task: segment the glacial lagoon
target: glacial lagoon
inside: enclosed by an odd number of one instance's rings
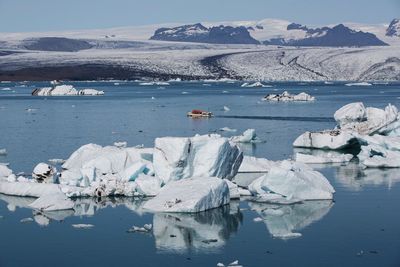
[[[79,199],[73,211],[64,211],[42,213],[26,208],[33,199],[0,195],[0,266],[28,266],[40,264],[44,266],[112,266],[215,266],[220,262],[226,264],[238,260],[244,266],[390,266],[397,266],[400,262],[400,217],[397,212],[400,206],[400,171],[396,169],[360,169],[356,163],[314,166],[327,177],[336,190],[334,201],[311,201],[290,205],[276,205],[251,202],[244,198],[217,209],[195,214],[151,214],[141,208],[147,199],[121,198]],[[276,160],[291,158],[294,152],[292,144],[296,137],[306,131],[334,128],[333,112],[349,102],[363,101],[365,105],[383,108],[389,103],[400,107],[400,84],[376,84],[372,86],[346,86],[342,83],[329,84],[319,83],[271,83],[269,88],[242,88],[238,82],[175,82],[168,85],[141,85],[137,82],[114,82],[72,82],[76,88],[92,88],[105,91],[105,96],[38,97],[29,95],[34,88],[48,86],[46,82],[0,83],[0,119],[1,125],[0,148],[6,148],[8,153],[0,156],[0,162],[9,164],[15,173],[22,172],[29,174],[37,163],[56,158],[65,159],[80,146],[89,143],[108,145],[125,140],[129,146],[142,145],[153,146],[154,138],[164,136],[189,136],[216,132],[227,137],[239,134],[249,128],[254,128],[262,142],[254,144],[241,144],[244,154]],[[316,97],[316,101],[300,103],[271,103],[260,100],[268,93],[281,93],[285,90],[294,93],[306,92]],[[212,111],[216,116],[209,119],[189,119],[185,114],[194,108]],[[133,225],[141,226],[150,223],[154,225],[150,233],[127,233]],[[72,224],[93,224],[93,229],[75,229]],[[238,130],[235,132],[219,131],[224,127]],[[291,232],[291,238],[281,238]],[[32,221],[20,222],[31,217]]]

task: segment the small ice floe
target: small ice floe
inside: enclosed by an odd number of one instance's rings
[[[227,265],[224,265],[223,263],[219,263],[218,262],[217,267],[242,267],[244,266],[240,265],[238,260],[236,260],[232,262]]]
[[[203,84],[203,86],[211,86],[211,84]]]
[[[44,163],[39,163],[34,169],[32,173],[32,178],[39,182],[52,183],[53,183],[54,179],[54,175],[56,174],[56,169],[52,166],[48,164]]]
[[[94,227],[94,225],[92,224],[72,224],[72,227],[76,229],[90,229]]]
[[[60,164],[62,164],[66,161],[63,159],[59,159],[55,158],[53,159],[49,159],[48,162],[50,162],[50,163],[55,165]]]
[[[222,93],[226,94],[230,92],[225,90],[223,91],[222,92]]]
[[[139,85],[144,86],[153,86],[155,85],[162,86],[171,85],[167,82],[141,82],[143,83],[139,83]]]
[[[372,84],[367,82],[357,82],[353,83],[346,83],[345,86],[372,86]]]
[[[229,132],[235,132],[238,130],[234,129],[228,127],[224,127],[219,129],[220,131]]]
[[[264,220],[260,217],[257,217],[252,220],[255,222],[261,222]]]
[[[231,137],[230,140],[236,143],[255,143],[260,142],[260,140],[257,136],[255,130],[256,129],[246,129],[248,130],[244,131],[242,135],[236,136]]]
[[[230,108],[226,106],[224,106],[223,109],[225,112],[230,111]]]
[[[115,83],[113,84],[117,86],[121,84],[117,82],[115,82]]]
[[[153,96],[150,98],[153,100],[157,99]]]
[[[264,84],[260,82],[257,82],[251,83],[246,82],[242,84],[241,87],[253,88],[254,87],[266,87],[266,85],[264,85]]]
[[[144,224],[144,226],[143,227],[135,226],[135,225],[130,228],[127,232],[130,233],[138,232],[141,233],[150,233],[153,227],[153,225],[151,224]]]
[[[34,221],[34,219],[29,217],[30,218],[24,218],[19,221],[22,223],[29,223]]]
[[[325,81],[324,84],[329,85],[331,85],[335,83],[333,82],[329,81]]]
[[[123,148],[127,147],[127,142],[126,141],[122,141],[120,142],[114,142],[113,144],[114,146],[119,148]]]
[[[32,203],[29,206],[34,209],[42,211],[55,211],[66,210],[70,210],[74,208],[74,202],[63,193],[61,191],[57,193],[47,194],[45,194],[37,199]]]
[[[27,108],[25,109],[27,113],[28,112],[32,113],[37,111],[37,109],[33,108]]]
[[[279,94],[269,94],[262,98],[263,101],[285,102],[306,101],[314,101],[315,99],[316,98],[304,92],[302,92],[296,95],[297,94],[290,94],[289,92],[285,91],[283,93]]]
[[[181,92],[181,94],[190,94],[186,91],[182,91],[184,92]]]
[[[7,151],[4,147],[3,149],[0,149],[0,155],[7,155]]]
[[[1,91],[11,91],[11,88],[7,87],[5,88],[1,88]]]

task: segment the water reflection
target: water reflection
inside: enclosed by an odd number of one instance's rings
[[[297,232],[317,221],[321,220],[329,211],[333,205],[333,201],[324,201],[304,201],[306,202],[290,205],[278,205],[253,202],[249,202],[249,206],[260,215],[269,232],[273,237],[285,239],[299,237],[302,235]]]
[[[364,187],[369,186],[384,186],[390,189],[394,185],[400,181],[400,173],[398,169],[394,168],[381,169],[377,168],[369,168],[365,169],[356,163],[352,163],[344,166],[337,167],[335,173],[335,177],[340,184],[344,187],[352,191],[361,191]]]
[[[167,252],[184,253],[191,249],[217,253],[216,249],[221,248],[226,242],[232,234],[237,232],[243,220],[243,216],[239,209],[238,202],[231,202],[230,205],[200,213],[190,214],[155,214],[153,221],[153,232],[157,249]]]

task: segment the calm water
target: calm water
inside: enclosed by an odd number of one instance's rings
[[[319,201],[287,206],[278,206],[254,203],[243,200],[222,208],[198,214],[146,214],[141,208],[145,200],[129,199],[80,200],[75,211],[40,214],[26,208],[32,199],[0,195],[0,266],[215,266],[219,262],[227,264],[237,259],[245,266],[400,266],[400,170],[360,170],[355,163],[344,166],[318,166],[319,170],[328,178],[337,191],[334,202]],[[369,87],[349,87],[338,85],[285,83],[273,84],[273,88],[241,88],[239,83],[176,83],[169,86],[140,86],[134,82],[122,82],[118,85],[108,82],[72,83],[78,88],[93,88],[104,90],[106,95],[101,97],[31,97],[30,92],[37,86],[45,86],[47,83],[0,83],[0,148],[7,148],[8,156],[0,156],[0,162],[8,162],[15,173],[21,172],[30,173],[34,166],[51,158],[66,158],[81,145],[89,143],[109,145],[116,141],[127,141],[130,146],[139,145],[152,146],[154,138],[162,136],[189,136],[214,132],[227,136],[238,134],[248,128],[255,128],[263,143],[241,146],[246,154],[277,160],[291,157],[293,153],[292,141],[304,131],[331,128],[335,125],[331,118],[335,110],[350,102],[362,101],[367,105],[383,107],[390,103],[400,106],[400,85],[376,85]],[[259,100],[267,93],[281,93],[284,89],[294,93],[304,91],[317,97],[316,103],[266,103]],[[216,118],[200,120],[189,119],[184,114],[194,108],[208,109],[216,114]],[[152,234],[126,233],[131,226],[152,223],[155,229]],[[273,237],[287,232],[302,233],[298,237],[290,239]],[[71,226],[78,223],[93,224],[93,229],[76,229]],[[222,127],[237,129],[237,133],[219,132]],[[29,217],[35,220],[30,223],[21,223],[20,220]],[[285,120],[270,120],[274,116],[285,117]],[[223,111],[224,106],[231,108],[228,112]],[[243,120],[235,116],[249,116]],[[217,242],[203,242],[214,238]]]

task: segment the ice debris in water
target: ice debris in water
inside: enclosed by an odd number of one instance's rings
[[[92,224],[72,224],[72,227],[78,229],[90,229],[94,227],[94,225]]]
[[[229,267],[242,267],[244,266],[240,265],[238,260],[236,260],[232,262],[227,265],[225,265],[222,263],[218,263],[217,266],[220,267],[226,267],[224,266]]]
[[[19,221],[22,223],[27,223],[32,222],[35,220],[31,218],[24,218]]]
[[[64,159],[60,159],[54,158],[56,159],[49,159],[48,162],[50,162],[52,164],[62,164],[66,161]]]
[[[302,92],[296,95],[297,94],[291,94],[286,91],[282,92],[284,93],[278,94],[269,94],[262,98],[262,100],[267,101],[285,102],[294,101],[314,101],[315,99],[316,98],[304,92]]]
[[[372,86],[372,84],[367,82],[356,82],[352,83],[346,83],[345,86]]]
[[[224,127],[219,129],[220,131],[231,132],[235,132],[238,130],[234,129],[228,127]]]
[[[86,89],[78,90],[71,85],[55,85],[54,87],[36,88],[32,93],[32,95],[37,96],[73,96],[84,95],[89,96],[104,95],[104,91],[100,91],[95,89]]]
[[[230,138],[231,141],[237,143],[253,143],[260,142],[260,141],[257,136],[256,133],[255,129],[247,129],[247,130],[243,132],[243,134],[238,136],[234,136]]]
[[[144,224],[144,226],[143,227],[135,226],[135,225],[131,227],[128,231],[129,232],[136,232],[147,233],[151,232],[152,228],[153,228],[152,224]]]
[[[4,147],[3,149],[0,149],[0,155],[7,155],[7,151]]]
[[[253,88],[254,87],[266,87],[263,83],[259,82],[250,83],[246,82],[242,84],[241,87]]]
[[[225,112],[230,111],[230,108],[226,106],[224,106],[223,109]]]

